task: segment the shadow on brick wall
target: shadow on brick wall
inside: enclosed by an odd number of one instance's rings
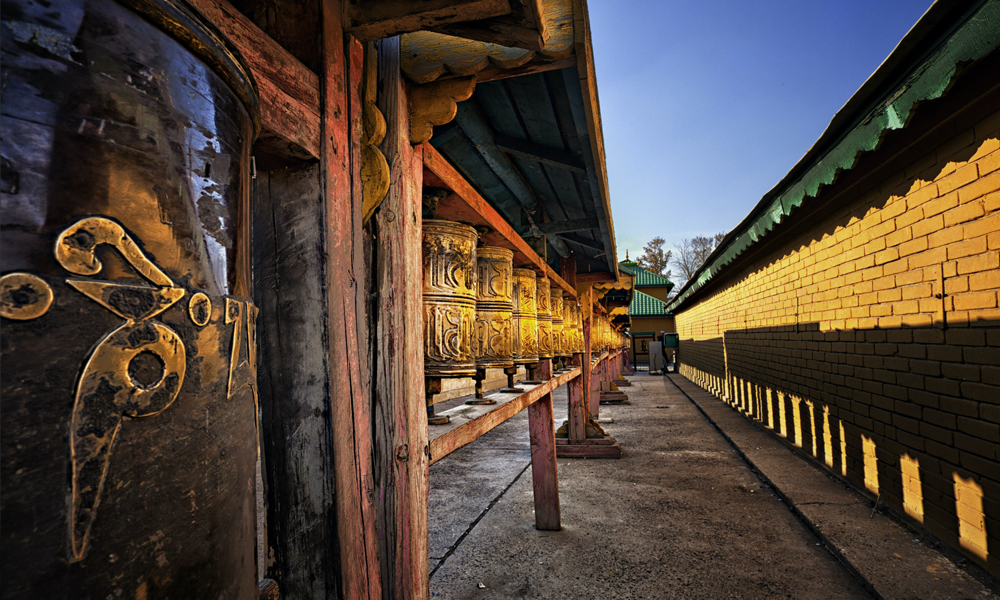
[[[1000,322],[979,320],[971,327],[924,327],[822,331],[817,323],[777,327],[727,330],[722,338],[680,339],[680,373],[717,396],[754,421],[797,446],[838,475],[869,492],[983,566],[995,576],[1000,574],[1000,373]]]

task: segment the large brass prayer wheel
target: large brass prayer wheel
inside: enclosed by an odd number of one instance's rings
[[[513,283],[512,264],[513,252],[507,248],[489,247],[478,247],[477,252],[477,261],[478,269],[477,278],[476,319],[474,340],[476,361],[476,366],[480,368],[509,368],[514,366],[512,321],[513,309]]]
[[[527,269],[513,269],[514,281],[513,300],[514,298],[513,315],[514,345],[514,362],[519,365],[533,364],[539,361],[536,292],[536,277],[534,271]]]
[[[2,594],[4,598],[219,598],[245,600],[257,597],[255,465],[258,456],[255,323],[257,310],[251,302],[250,151],[260,119],[255,89],[245,62],[217,30],[183,2],[162,0],[12,0],[3,4],[2,178],[0,252],[0,399]]]
[[[538,333],[538,349],[539,358],[553,358],[552,321],[550,299],[550,283],[547,277],[539,276],[536,282],[537,313]]]
[[[476,315],[477,232],[473,227],[449,221],[424,219],[423,224],[423,295],[424,319],[425,375],[429,377],[470,377],[475,374],[476,362],[473,339]]]

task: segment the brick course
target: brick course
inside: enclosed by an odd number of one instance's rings
[[[863,488],[876,489],[893,509],[921,521],[924,528],[1000,576],[1000,249],[1000,115],[993,113],[932,148],[903,170],[873,178],[882,182],[838,199],[839,210],[799,224],[779,244],[771,244],[736,268],[721,272],[714,286],[675,314],[680,341],[680,373],[779,435],[787,438],[835,473]],[[899,459],[907,454],[905,478]]]

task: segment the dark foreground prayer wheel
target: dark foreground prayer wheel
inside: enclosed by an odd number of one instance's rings
[[[255,308],[250,301],[249,154],[259,121],[256,94],[247,66],[221,35],[186,5],[160,0],[50,0],[11,0],[2,6],[2,189],[0,250],[0,398],[2,594],[4,598],[217,598],[248,600],[256,596],[254,483],[257,442]]]

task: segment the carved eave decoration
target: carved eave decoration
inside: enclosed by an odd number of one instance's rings
[[[416,84],[423,84],[449,77],[477,76],[477,80],[484,81],[512,76],[526,72],[533,72],[576,65],[575,61],[565,63],[574,55],[575,33],[572,0],[542,0],[541,5],[543,26],[549,37],[538,50],[492,43],[429,31],[412,32],[401,37],[401,66],[405,75]]]
[[[471,97],[477,81],[486,81],[528,73],[575,66],[574,14],[571,0],[525,0],[523,5],[537,5],[539,30],[544,32],[544,41],[537,50],[508,46],[431,31],[408,33],[401,37],[401,66],[406,77],[416,84],[410,91],[411,144],[426,142],[431,138],[434,126],[446,124],[455,118],[458,103]],[[449,26],[449,31],[471,36],[466,27],[469,23]]]

